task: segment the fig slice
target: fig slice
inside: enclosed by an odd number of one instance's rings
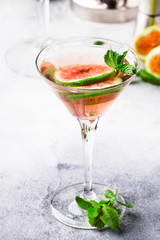
[[[74,100],[86,98],[96,97],[109,94],[116,93],[120,91],[121,89],[121,87],[113,89],[108,88],[119,84],[123,82],[123,80],[121,78],[117,77],[113,77],[113,78],[106,80],[102,82],[97,83],[86,86],[81,86],[77,88],[82,89],[88,89],[88,90],[92,89],[94,90],[99,89],[99,90],[101,89],[102,91],[93,92],[89,93],[72,94],[67,96],[68,99],[70,100]]]
[[[159,78],[160,78],[160,46],[159,46],[155,48],[147,55],[145,63],[145,69],[150,73]]]
[[[56,69],[57,68],[53,67],[51,68],[50,68],[44,71],[43,75],[48,79],[52,81],[54,80],[54,74],[56,70]]]
[[[150,26],[143,30],[134,40],[133,47],[139,56],[142,61],[145,61],[146,59],[146,57],[151,50],[159,45],[160,45],[160,26],[157,24]]]
[[[82,86],[78,88],[85,89],[101,89],[109,87],[116,85],[117,85],[123,82],[123,80],[121,78],[117,77],[113,77],[113,78],[105,80],[105,81],[89,85],[85,86]]]
[[[54,79],[56,83],[66,86],[83,86],[90,85],[96,83],[101,82],[110,78],[114,76],[115,74],[115,69],[112,68],[107,65],[89,64],[85,65],[75,64],[76,65],[72,65],[61,67],[54,72]]]

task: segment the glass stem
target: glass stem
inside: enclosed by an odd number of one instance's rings
[[[50,18],[50,0],[38,0],[39,2],[39,17],[40,29],[42,29],[41,35],[43,36],[40,36],[44,39],[48,39],[49,38],[49,34]]]
[[[82,141],[83,145],[84,163],[84,192],[83,194],[85,198],[89,200],[94,198],[94,194],[92,190],[92,157],[94,140],[95,134],[97,127],[97,125],[99,118],[98,118],[94,120],[90,120],[78,119],[81,127]]]

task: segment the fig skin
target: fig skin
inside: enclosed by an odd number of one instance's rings
[[[144,62],[146,61],[146,58],[150,51],[154,48],[160,45],[160,26],[157,24],[150,26],[144,29],[140,34],[136,36],[133,43],[133,47],[135,51],[136,51],[139,56],[140,60]]]

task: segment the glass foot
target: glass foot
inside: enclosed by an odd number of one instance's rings
[[[91,226],[88,222],[87,211],[85,211],[79,208],[75,200],[76,195],[77,196],[84,197],[82,189],[83,189],[83,183],[81,183],[77,184],[71,185],[59,191],[53,198],[51,202],[52,210],[54,217],[58,219],[61,222],[67,225],[75,228],[88,229],[95,229],[97,228]],[[94,182],[92,190],[93,188],[92,200],[100,201],[101,200],[105,200],[104,193],[106,189],[110,189],[114,192],[116,191],[112,189],[111,188],[101,184],[97,184],[95,183]],[[120,215],[120,219],[124,215],[125,209],[125,207],[120,205],[117,207]],[[117,199],[122,202],[125,203],[125,201],[121,195],[117,194]]]
[[[28,77],[39,77],[38,71],[37,70],[35,66],[35,60],[38,53],[52,41],[49,39],[45,41],[39,39],[37,40],[27,40],[19,42],[14,45],[7,50],[5,57],[6,62],[10,70],[20,75]]]

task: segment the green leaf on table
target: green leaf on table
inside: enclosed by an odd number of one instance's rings
[[[94,208],[99,208],[99,205],[95,200],[91,200],[90,202]]]
[[[96,220],[97,219],[99,218],[88,217],[90,218],[88,218],[89,223],[91,226],[95,226]]]
[[[127,203],[123,203],[119,201],[116,199],[116,202],[119,204],[129,208],[133,208],[135,206],[133,204]]]
[[[89,208],[88,211],[88,217],[90,218],[94,218],[98,216],[100,212],[100,208]]]
[[[106,200],[103,200],[99,201],[98,205],[101,206],[104,204],[107,204],[107,201]]]
[[[77,195],[75,199],[79,207],[85,210],[87,210],[92,207],[92,204],[90,203],[91,202],[78,196]]]
[[[118,213],[117,210],[116,210],[113,208],[109,206],[104,204],[102,208],[102,216],[101,214],[100,218],[104,224],[115,230],[118,230],[120,226],[120,218]]]
[[[100,229],[104,227],[105,225],[101,219],[99,218],[97,218],[97,221],[95,223],[95,227],[99,228]]]
[[[89,221],[90,225],[96,227],[100,229],[104,227],[105,225],[101,219],[100,220],[99,216],[98,216],[94,218],[89,218]]]
[[[108,189],[108,190],[105,191],[105,197],[109,199],[112,205],[113,204],[114,204],[115,199],[116,201],[116,196],[112,191]]]
[[[117,194],[117,189],[115,195],[111,190],[107,189],[105,192],[105,198],[106,196],[107,200],[100,200],[99,203],[94,200],[91,200],[89,201],[78,196],[76,197],[76,201],[79,207],[87,211],[88,211],[88,220],[91,226],[97,227],[98,228],[102,228],[106,225],[115,230],[118,230],[120,225],[120,219],[118,211],[116,207],[116,206],[113,205],[115,201],[119,204],[127,207],[131,208],[134,206],[133,205],[128,203],[126,204],[121,202],[117,200],[116,196]]]

